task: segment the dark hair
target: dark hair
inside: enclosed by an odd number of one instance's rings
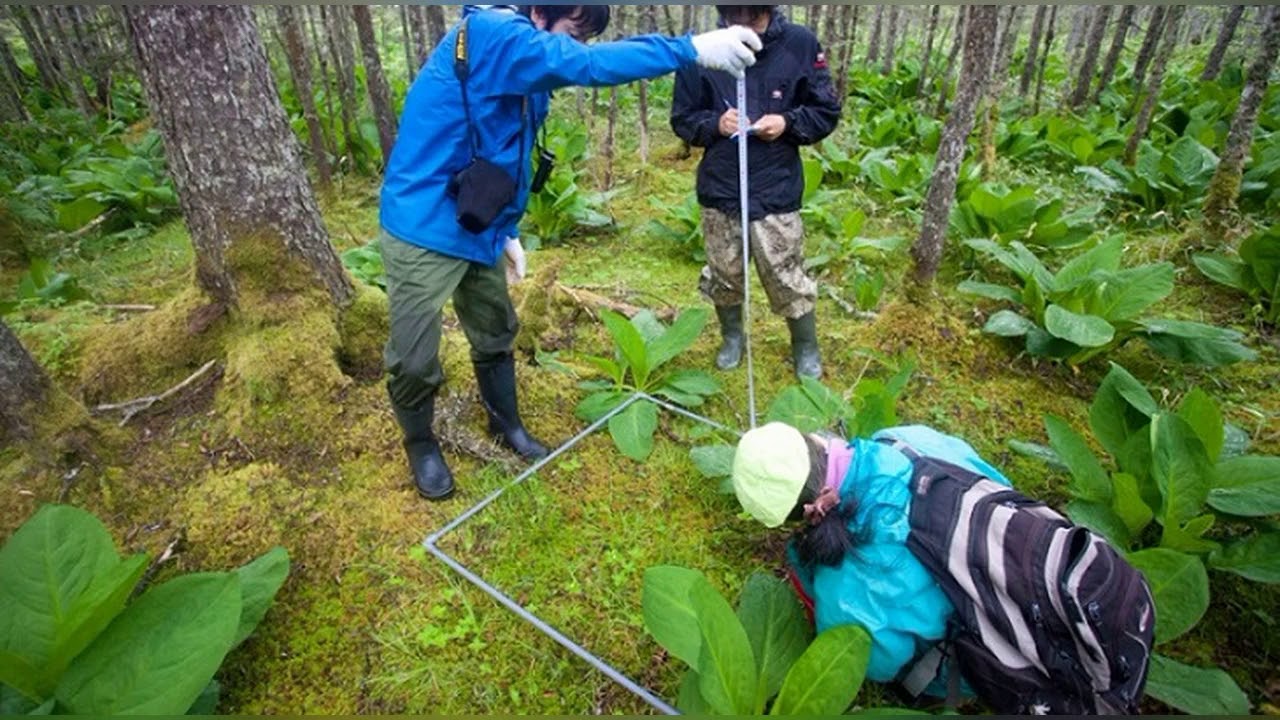
[[[728,20],[730,15],[735,12],[741,10],[745,10],[750,13],[749,18],[749,22],[753,22],[762,16],[771,13],[775,6],[773,5],[715,5],[716,8],[721,18]]]
[[[837,566],[841,564],[845,556],[856,545],[857,539],[847,527],[857,509],[857,503],[851,500],[844,500],[816,526],[806,525],[796,532],[793,539],[796,552],[801,565],[808,568],[819,566]],[[826,445],[809,436],[805,435],[810,457],[810,472],[797,504],[789,519],[803,520],[804,505],[815,501],[825,486],[827,467]]]
[[[549,29],[562,19],[567,17],[573,20],[583,31],[585,37],[595,37],[601,35],[608,26],[610,20],[611,12],[609,5],[521,5],[518,12],[530,18],[535,7],[546,20],[547,29]]]

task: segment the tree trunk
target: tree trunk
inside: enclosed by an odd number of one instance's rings
[[[63,59],[61,64],[64,69],[64,77],[71,88],[76,105],[86,118],[91,119],[96,115],[96,108],[85,87],[84,74],[90,67],[82,48],[74,34],[74,28],[66,6],[51,6],[48,10],[48,20],[53,32],[54,40]]]
[[[640,80],[638,84],[638,114],[639,128],[638,149],[641,165],[647,165],[650,151],[650,134],[648,113],[649,109],[648,98],[648,80]],[[638,32],[644,34],[651,34],[658,32],[656,12],[656,7],[652,5],[642,5],[637,20],[640,25]]]
[[[825,46],[832,49],[839,35],[844,15],[843,6],[836,5],[829,8],[825,14],[825,25],[821,33],[820,42]],[[813,31],[818,34],[819,29],[814,26]]]
[[[1156,50],[1164,28],[1167,6],[1159,5],[1153,7],[1148,23],[1147,31],[1135,62],[1131,77],[1135,88],[1140,91],[1144,84],[1147,68]]]
[[[405,54],[409,83],[412,84],[416,77],[418,66],[412,42],[411,25],[408,8],[410,6],[400,5],[399,7],[402,30],[402,42]]]
[[[612,188],[614,179],[614,169],[616,138],[616,129],[618,114],[618,87],[613,85],[610,89],[610,95],[607,123],[606,136],[603,149],[606,165],[603,185],[606,191]]]
[[[993,73],[998,75],[1001,93],[1008,77],[1012,54],[1018,40],[1022,18],[1022,5],[1014,5],[1010,7],[1002,33],[998,52],[993,69]]]
[[[1065,49],[1069,57],[1068,62],[1068,70],[1074,70],[1078,61],[1080,49],[1092,16],[1096,13],[1098,6],[1090,5],[1076,7],[1072,17],[1072,23]]]
[[[432,4],[424,6],[424,10],[426,17],[427,30],[431,49],[437,46],[446,33],[446,25],[442,6]]]
[[[694,5],[682,5],[681,23],[682,33],[689,33],[693,31],[694,17]]]
[[[1046,65],[1054,42],[1057,10],[1058,6],[1052,5],[1046,31],[1043,51],[1040,55],[1033,109],[1033,114],[1038,114],[1040,110]]]
[[[0,319],[0,449],[31,438],[33,430],[30,420],[40,415],[40,410],[50,386],[49,379],[5,323]]]
[[[26,77],[17,64],[7,40],[4,36],[0,34],[0,62],[4,67],[2,88],[7,100],[10,114],[5,118],[21,122],[31,119],[23,100],[26,88]]]
[[[968,9],[969,17],[964,38],[964,56],[956,98],[943,129],[934,170],[925,204],[921,232],[911,252],[915,263],[914,277],[921,285],[930,283],[935,276],[940,264],[960,166],[964,159],[967,138],[972,130],[978,103],[985,94],[996,46],[998,6],[986,5],[970,5]]]
[[[315,103],[311,80],[312,69],[294,7],[290,5],[277,5],[276,9],[279,24],[282,30],[286,56],[292,82],[308,128],[308,139],[321,186],[327,188],[331,183],[331,171],[322,131]]]
[[[1124,48],[1129,28],[1132,24],[1138,5],[1127,5],[1123,8],[1113,35],[1112,43],[1105,60],[1094,96],[1094,103],[1098,102],[1102,93],[1110,84]]]
[[[1113,9],[1113,5],[1105,4],[1098,7],[1094,15],[1089,31],[1074,90],[1070,98],[1070,104],[1073,109],[1077,109],[1084,104],[1089,95],[1089,91],[1093,83],[1093,77],[1101,47]]]
[[[306,13],[311,39],[311,47],[315,50],[324,96],[326,115],[321,123],[327,158],[337,158],[338,152],[335,136],[336,132],[334,126],[336,119],[334,109],[332,85],[330,77],[327,55],[324,50],[317,28],[316,16],[318,12],[317,6],[303,6],[307,9]]]
[[[56,97],[65,97],[57,67],[55,65],[32,21],[32,15],[37,8],[24,6],[7,6],[15,21],[36,67],[41,84],[48,93]]]
[[[323,288],[335,303],[345,306],[354,290],[329,239],[303,167],[299,146],[292,132],[249,7],[193,5],[175,6],[125,5],[123,11],[154,121],[164,140],[167,161],[196,254],[196,282],[218,303],[235,306],[246,266],[266,274],[273,252],[280,251],[307,270],[306,285]],[[286,290],[290,274],[279,268],[272,280]]]
[[[899,9],[898,5],[895,4],[890,6],[887,31],[884,45],[883,62],[881,69],[882,75],[888,75],[893,71],[896,48]]]
[[[1248,69],[1244,87],[1227,137],[1225,149],[1208,189],[1204,211],[1206,220],[1211,227],[1221,227],[1234,209],[1240,188],[1244,163],[1249,155],[1259,109],[1267,90],[1270,75],[1280,53],[1280,6],[1263,7],[1263,26],[1260,52]]]
[[[383,72],[369,6],[365,5],[353,5],[352,11],[363,56],[367,89],[378,130],[384,165],[388,162],[395,142],[397,130],[395,112],[392,106],[391,93]]]
[[[982,169],[984,177],[989,179],[994,175],[996,158],[995,141],[995,127],[998,121],[1000,102],[1008,76],[1009,60],[1018,31],[1020,6],[1015,5],[1010,7],[1004,22],[998,46],[998,51],[993,61],[991,77],[987,86],[987,109],[982,130]]]
[[[866,59],[868,64],[874,64],[879,60],[880,54],[880,49],[881,33],[884,10],[884,5],[877,5]]]
[[[420,5],[411,5],[408,10],[412,23],[415,50],[417,59],[415,64],[420,70],[426,60],[430,51],[429,33],[425,8]]]
[[[809,5],[809,12],[805,24],[812,29],[814,33],[818,32],[821,25],[824,12],[824,6],[820,4]]]
[[[968,12],[968,6],[959,6],[955,26],[955,32],[947,62],[939,83],[939,95],[934,115],[940,115],[945,111],[948,91],[954,66],[964,41],[965,24]]]
[[[1186,5],[1172,5],[1166,13],[1161,46],[1157,56],[1153,59],[1151,74],[1147,86],[1144,100],[1133,131],[1126,145],[1124,159],[1126,165],[1132,166],[1135,162],[1139,145],[1145,137],[1161,91],[1163,79],[1168,62],[1177,46],[1179,25],[1186,10]]]
[[[936,29],[942,5],[932,5],[926,31],[925,45],[919,78],[919,85],[918,96],[924,97],[928,85],[928,73],[930,68]]]
[[[844,5],[841,9],[841,25],[839,58],[836,64],[838,75],[836,82],[837,91],[842,101],[847,97],[848,83],[850,71],[850,63],[854,49],[858,17],[860,6],[854,5]]]
[[[351,55],[349,40],[346,31],[346,6],[338,5],[329,6],[321,5],[320,12],[325,25],[330,57],[333,63],[337,82],[339,111],[342,121],[345,153],[349,161],[358,169],[363,169],[362,154],[357,140],[358,132],[357,121],[359,105],[355,93],[354,59]]]
[[[1045,5],[1038,5],[1033,18],[1030,37],[1019,85],[1019,94],[1025,97],[1031,87],[1031,82],[1034,78],[1036,73],[1036,60],[1043,33],[1045,20],[1049,7]]]
[[[1220,72],[1223,60],[1245,9],[1244,5],[1234,5],[1229,9],[1215,44],[1208,57],[1200,81],[1211,81],[1216,79]]]

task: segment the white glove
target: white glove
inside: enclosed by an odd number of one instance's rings
[[[506,242],[504,250],[506,275],[509,284],[514,284],[523,279],[526,273],[527,265],[526,255],[521,242],[518,237],[509,237]]]
[[[692,41],[697,53],[697,64],[708,69],[727,71],[736,77],[743,77],[745,69],[755,63],[755,53],[762,49],[762,44],[757,34],[749,28],[735,25],[693,36]]]

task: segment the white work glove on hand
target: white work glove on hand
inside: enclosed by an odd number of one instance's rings
[[[525,277],[527,265],[526,256],[521,241],[516,237],[509,237],[506,242],[504,250],[506,275],[509,284],[516,284]]]
[[[755,53],[763,47],[757,34],[749,28],[736,25],[696,35],[691,39],[697,53],[697,64],[708,69],[727,71],[736,77],[743,77],[745,69],[755,63]]]

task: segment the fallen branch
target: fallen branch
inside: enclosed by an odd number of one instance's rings
[[[64,235],[69,239],[78,239],[88,234],[106,222],[115,213],[115,208],[110,208],[90,222],[78,229]]]
[[[99,304],[98,307],[107,310],[112,310],[126,312],[147,312],[154,311],[157,306],[144,304]]]
[[[875,312],[862,311],[858,309],[852,304],[835,292],[835,290],[828,285],[825,289],[828,296],[834,301],[847,313],[861,320],[875,320],[878,316]]]
[[[628,317],[632,317],[646,308],[611,298],[583,288],[577,288],[558,283],[554,286],[561,296],[567,297],[569,301],[581,307],[590,312],[594,309],[608,309]],[[669,322],[675,315],[674,309],[665,308],[654,312],[659,319]]]
[[[216,364],[216,360],[211,360],[180,383],[160,394],[140,398],[121,403],[107,404],[97,406],[92,410],[96,413],[121,410],[124,416],[119,424],[120,428],[127,424],[133,417],[174,396],[191,386],[194,382],[211,370]]]

